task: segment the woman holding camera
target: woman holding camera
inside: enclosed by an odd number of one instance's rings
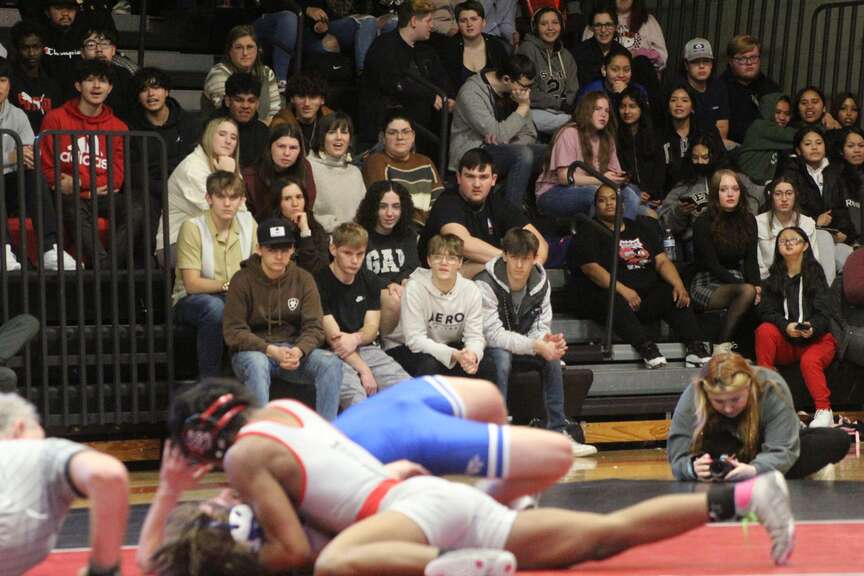
[[[774,470],[780,471],[788,478],[803,478],[841,460],[849,450],[850,438],[843,430],[831,428],[801,428],[786,384],[776,372],[749,364],[742,356],[732,352],[717,354],[704,366],[696,380],[685,389],[675,409],[667,443],[668,459],[676,479],[686,481],[739,481]]]
[[[830,401],[830,392],[825,374],[835,355],[836,343],[830,331],[833,304],[822,267],[815,258],[807,232],[797,226],[790,226],[783,229],[777,237],[773,261],[763,285],[763,299],[759,311],[762,322],[756,330],[756,356],[758,365],[771,367],[800,361],[800,368],[806,385],[816,407],[816,413],[810,427],[828,427],[834,425]]]

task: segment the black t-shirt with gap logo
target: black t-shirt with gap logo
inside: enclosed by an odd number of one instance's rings
[[[380,289],[378,280],[362,267],[351,285],[347,285],[338,280],[328,265],[320,270],[316,276],[316,281],[321,297],[323,314],[333,316],[342,332],[351,333],[360,331],[363,325],[366,312],[370,310],[380,310]]]
[[[446,190],[434,203],[428,219],[422,232],[418,247],[421,262],[423,266],[428,266],[426,261],[428,241],[435,235],[440,233],[441,228],[447,224],[453,223],[463,225],[473,237],[500,248],[503,235],[513,227],[523,228],[530,222],[520,209],[491,191],[482,205],[471,205],[455,190]]]
[[[660,279],[655,267],[655,257],[663,251],[662,239],[660,235],[659,227],[642,222],[624,219],[625,227],[621,233],[617,255],[619,259],[618,280],[638,293],[652,288]],[[580,228],[578,238],[571,246],[571,268],[577,280],[591,281],[583,276],[579,266],[590,263],[597,263],[609,272],[612,264],[612,231],[595,221],[584,225]]]

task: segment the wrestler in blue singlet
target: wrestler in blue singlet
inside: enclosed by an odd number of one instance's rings
[[[506,477],[509,467],[509,429],[498,425],[464,419],[465,409],[461,399],[445,380],[430,375],[402,382],[376,394],[344,411],[332,424],[384,463],[405,459],[424,465],[433,475],[463,474],[493,478]]]

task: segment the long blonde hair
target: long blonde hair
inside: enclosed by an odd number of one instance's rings
[[[220,125],[224,123],[228,123],[233,125],[237,131],[237,144],[233,155],[232,156],[235,162],[235,174],[240,174],[240,155],[239,128],[236,122],[230,117],[217,117],[208,122],[202,134],[201,139],[199,144],[208,157],[208,164],[212,173],[219,170],[214,161],[213,144],[214,137]]]
[[[694,397],[696,422],[691,441],[691,453],[700,454],[704,451],[705,438],[718,429],[724,417],[717,412],[710,403],[709,395],[736,392],[749,386],[748,402],[743,412],[738,415],[738,437],[743,445],[736,458],[743,462],[750,462],[759,452],[761,443],[760,424],[760,398],[765,387],[773,386],[779,393],[779,387],[776,382],[760,378],[753,368],[741,355],[734,353],[721,353],[713,356],[709,363],[704,366],[694,384]]]

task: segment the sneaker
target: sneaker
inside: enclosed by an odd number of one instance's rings
[[[816,411],[812,421],[808,424],[810,428],[832,427],[834,423],[833,413],[831,409],[820,409]]]
[[[58,249],[55,243],[50,250],[46,251],[43,255],[43,266],[45,270],[54,271],[58,270],[59,259],[58,256]],[[64,270],[75,270],[76,266],[76,262],[74,258],[66,252],[64,250],[62,260]],[[81,267],[83,270],[83,262]]]
[[[445,553],[427,564],[424,571],[424,576],[515,576],[517,563],[514,555],[510,551],[493,549],[472,549],[468,548]]]
[[[790,556],[794,546],[795,524],[791,509],[788,490],[784,477],[780,472],[775,470],[769,473],[762,474],[749,482],[753,482],[750,503],[747,510],[738,510],[739,513],[753,512],[767,531],[772,541],[772,556],[776,564],[780,565],[785,564]],[[740,483],[736,488],[747,488]]]
[[[648,341],[637,347],[637,350],[641,356],[644,362],[649,369],[655,369],[666,365],[668,360],[660,353],[659,349],[655,343],[651,341]]]
[[[685,362],[685,366],[690,367],[700,367],[709,362],[711,358],[711,356],[705,345],[702,341],[694,341],[687,344],[686,349]]]
[[[737,349],[737,343],[729,341],[714,344],[713,349],[713,355],[723,354],[727,354],[733,352],[733,350]]]
[[[566,429],[561,432],[570,442],[572,456],[576,458],[588,456],[596,454],[598,450],[595,446],[588,444],[581,443],[572,437]]]
[[[818,481],[833,482],[836,478],[836,469],[834,463],[830,463],[820,469],[807,477],[807,478],[811,480]]]
[[[12,250],[11,245],[6,244],[5,249],[5,266],[6,270],[10,272],[20,270],[21,266]]]

